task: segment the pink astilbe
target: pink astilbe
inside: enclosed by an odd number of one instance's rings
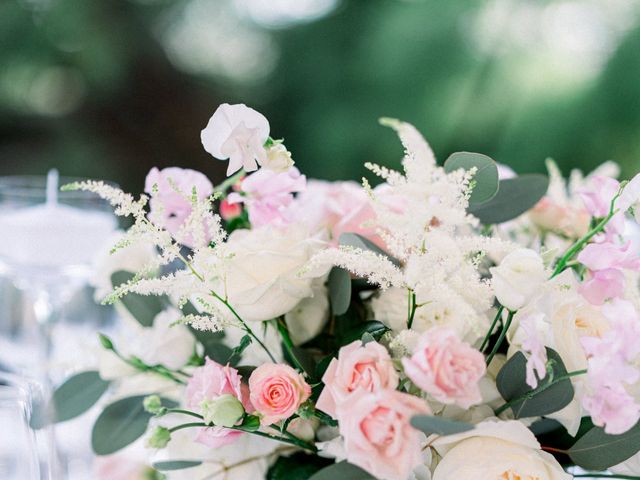
[[[600,338],[596,337],[583,338],[582,343],[588,358],[587,393],[582,400],[584,408],[588,411],[596,425],[604,427],[606,434],[621,434],[633,427],[640,419],[640,405],[629,391],[640,379],[640,370],[637,365],[640,355],[640,344],[636,341],[640,336],[640,319],[632,304],[623,300],[616,300],[609,304],[603,306],[603,312],[611,323],[611,329]]]
[[[243,194],[233,192],[228,197],[228,203],[232,205],[244,202],[247,208],[250,222],[255,227],[266,225],[282,226],[289,222],[288,208],[294,200],[294,193],[304,191],[306,184],[306,177],[299,172],[297,168],[291,167],[287,172],[279,173],[263,168],[248,176],[242,181],[240,189]]]

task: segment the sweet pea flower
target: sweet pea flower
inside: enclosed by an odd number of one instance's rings
[[[256,410],[260,415],[262,425],[269,425],[288,418],[292,416],[311,394],[311,389],[302,376],[290,366],[282,364],[264,364],[255,369],[249,379],[250,398]]]
[[[215,400],[224,395],[232,395],[240,401],[246,411],[253,411],[246,387],[241,382],[241,377],[236,369],[229,366],[224,366],[212,360],[207,358],[204,366],[195,369],[187,384],[185,391],[187,407],[198,413],[203,413],[203,405]],[[218,426],[198,429],[196,441],[212,448],[217,448],[235,441],[243,433],[238,431]]]
[[[253,227],[257,227],[265,225],[283,225],[288,223],[287,209],[294,200],[293,193],[305,190],[306,177],[299,172],[297,168],[291,167],[287,172],[279,173],[263,168],[243,180],[240,188],[244,195],[234,192],[228,196],[229,204],[245,203],[247,207],[250,221]]]
[[[145,192],[151,196],[150,205],[151,210],[150,217],[154,223],[161,225],[175,237],[179,236],[181,228],[192,212],[192,207],[190,199],[194,187],[199,199],[203,200],[213,194],[214,189],[212,184],[205,175],[198,171],[176,167],[171,167],[160,170],[154,166],[149,172],[145,181]],[[187,246],[194,247],[191,235],[176,239]]]
[[[421,414],[428,415],[432,413],[425,401],[415,396],[389,389],[384,389],[374,393],[369,393],[362,390],[340,406],[338,414],[340,432],[343,437],[347,461],[362,468],[381,480],[389,480],[406,479],[412,470],[422,463],[421,439],[423,434],[411,426],[410,421],[412,416]]]
[[[365,345],[359,340],[340,348],[337,359],[332,359],[322,379],[325,386],[317,402],[316,407],[331,416],[335,418],[337,409],[348,400],[357,391],[374,392],[384,389],[396,389],[399,379],[388,352],[383,346],[375,342],[370,342]]]
[[[258,166],[264,164],[267,160],[267,153],[264,145],[269,136],[270,127],[267,119],[261,114],[243,104],[230,105],[225,103],[219,106],[210,119],[207,125],[201,132],[201,141],[206,151],[216,158],[222,160],[230,159],[227,171],[227,177],[243,168],[248,172],[257,170]]]
[[[402,362],[405,372],[415,385],[431,395],[437,400],[446,404],[454,403],[466,409],[472,405],[480,403],[482,399],[478,383],[485,373],[486,369],[484,355],[466,343],[461,341],[453,330],[445,328],[433,328],[422,335],[414,352],[410,358],[403,358]]]
[[[618,192],[620,188],[620,183],[616,180],[612,178],[600,175],[594,175],[590,181],[588,187],[579,191],[580,196],[588,212],[594,217],[605,217],[610,213],[611,203]],[[605,238],[610,239],[616,234],[621,234],[624,230],[624,212],[625,208],[614,215],[609,221],[605,227]],[[619,198],[616,206],[619,207]]]

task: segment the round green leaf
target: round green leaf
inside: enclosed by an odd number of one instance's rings
[[[444,168],[447,173],[460,169],[467,171],[475,167],[477,170],[473,177],[474,185],[469,201],[470,205],[477,205],[488,201],[495,196],[499,188],[499,180],[496,162],[489,157],[483,154],[468,152],[455,152],[444,162]]]
[[[524,213],[533,207],[546,193],[548,186],[548,177],[540,174],[526,174],[514,178],[501,180],[498,192],[492,199],[484,203],[477,205],[473,205],[469,207],[469,212],[480,220],[484,225],[497,224],[502,223],[513,219]]]
[[[179,470],[196,467],[202,464],[202,461],[182,460],[172,460],[170,461],[159,461],[152,464],[153,468],[159,471],[172,471]]]
[[[432,434],[445,435],[450,435],[465,432],[474,429],[473,425],[464,422],[456,421],[440,417],[425,415],[416,415],[411,418],[411,425],[415,428],[423,432],[428,435]]]
[[[343,461],[329,466],[319,471],[309,478],[309,480],[375,480],[375,478],[367,472],[356,466],[345,461]]]
[[[585,434],[569,449],[568,453],[571,459],[578,465],[588,470],[601,471],[620,463],[626,460],[640,451],[640,422],[622,435],[607,435],[602,427],[594,427]]]
[[[342,315],[348,310],[351,300],[351,278],[349,272],[339,267],[333,267],[330,272],[328,282],[330,298],[332,310],[335,315]]]

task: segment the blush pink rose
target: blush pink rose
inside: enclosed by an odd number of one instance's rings
[[[415,396],[389,389],[371,393],[361,391],[342,404],[338,411],[340,433],[344,438],[347,461],[362,468],[381,480],[389,480],[406,479],[412,470],[423,462],[422,458],[421,439],[423,434],[410,425],[411,417],[418,414],[430,415],[431,411],[425,401]]]
[[[343,403],[356,391],[376,392],[382,389],[396,389],[399,379],[387,350],[381,345],[375,342],[370,342],[364,345],[358,340],[341,348],[337,359],[331,361],[322,379],[325,386],[318,400],[316,407],[331,416],[336,418],[336,409]]]
[[[480,403],[482,399],[478,383],[485,373],[486,368],[483,354],[466,343],[460,340],[453,330],[446,328],[434,328],[424,333],[419,340],[417,347],[411,357],[402,359],[405,372],[415,385],[431,395],[437,400],[446,404],[457,404],[463,408],[467,408],[474,404]]]
[[[264,364],[255,369],[249,379],[250,398],[255,409],[261,416],[261,423],[266,426],[288,418],[296,412],[302,403],[308,399],[311,393],[311,389],[302,376],[290,366],[279,364]]]
[[[204,366],[195,369],[187,384],[185,392],[186,398],[186,406],[195,412],[201,413],[201,406],[204,400],[212,400],[224,394],[230,394],[236,397],[243,405],[246,411],[253,411],[246,385],[241,384],[241,376],[236,369],[229,366],[224,366],[212,360],[207,358]],[[234,442],[243,432],[221,427],[215,426],[199,429],[195,440],[212,448],[216,448]]]
[[[195,187],[198,198],[203,200],[212,195],[214,190],[213,186],[206,176],[200,172],[194,170],[171,167],[160,170],[154,167],[148,174],[145,181],[145,192],[151,196],[150,203],[151,212],[150,217],[153,222],[161,225],[174,236],[178,234],[183,224],[191,214],[192,207],[189,199]],[[189,237],[177,239],[183,244],[192,247],[193,240]],[[158,189],[154,193],[154,186]]]
[[[242,211],[242,207],[239,203],[231,204],[226,198],[220,203],[219,212],[220,210],[220,215],[223,219],[228,221],[236,218],[241,215]]]

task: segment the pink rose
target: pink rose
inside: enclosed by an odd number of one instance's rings
[[[288,208],[294,199],[294,193],[304,191],[306,183],[306,177],[299,172],[297,168],[291,167],[287,172],[279,173],[263,168],[245,178],[242,182],[240,189],[245,194],[231,193],[228,197],[229,204],[245,203],[252,226],[257,227],[264,225],[286,225],[289,221]]]
[[[247,387],[241,383],[241,377],[236,369],[229,366],[224,366],[212,360],[207,358],[204,366],[195,369],[192,376],[188,382],[185,390],[187,407],[198,413],[202,412],[201,406],[203,401],[215,399],[224,394],[230,394],[236,397],[243,405],[246,411],[252,411],[253,407],[250,402]],[[200,429],[195,440],[210,447],[215,448],[231,443],[237,439],[243,433],[223,427],[214,426]]]
[[[242,207],[239,203],[232,204],[226,199],[221,201],[219,209],[220,211],[220,215],[224,220],[228,221],[236,218],[241,215],[242,211]]]
[[[188,218],[193,210],[189,199],[192,193],[193,188],[196,188],[198,199],[203,200],[212,195],[214,189],[212,184],[204,174],[194,170],[171,167],[160,170],[154,167],[147,175],[145,183],[145,192],[151,195],[150,205],[151,209],[150,217],[154,223],[161,225],[174,236],[178,235],[183,224]],[[193,238],[188,237],[177,239],[186,246],[192,246]],[[154,194],[154,186],[158,188]]]
[[[431,395],[437,400],[446,404],[456,403],[463,408],[467,408],[474,404],[480,403],[482,399],[478,384],[486,370],[484,355],[465,342],[461,341],[453,330],[445,328],[433,328],[422,335],[415,351],[411,357],[402,359],[405,372],[415,385]]]
[[[255,369],[249,379],[250,398],[256,410],[261,416],[261,423],[267,426],[290,417],[297,411],[301,404],[307,400],[311,393],[311,389],[302,376],[290,366],[279,364],[264,364]]]
[[[587,233],[591,217],[585,209],[575,208],[568,206],[563,206],[554,201],[550,197],[545,196],[529,211],[529,217],[535,224],[544,229],[551,230],[564,233],[570,236],[581,236]]]
[[[376,392],[383,389],[396,389],[399,379],[387,350],[381,345],[375,342],[370,342],[364,345],[358,340],[341,348],[337,359],[331,361],[322,379],[325,386],[318,400],[316,407],[335,418],[337,409],[356,391]]]
[[[360,392],[341,405],[338,411],[340,433],[344,437],[347,460],[367,471],[377,478],[384,480],[406,479],[412,470],[423,462],[420,441],[422,434],[410,425],[411,416],[422,414],[428,415],[432,413],[424,400],[414,396],[393,390],[381,390],[375,393]]]

